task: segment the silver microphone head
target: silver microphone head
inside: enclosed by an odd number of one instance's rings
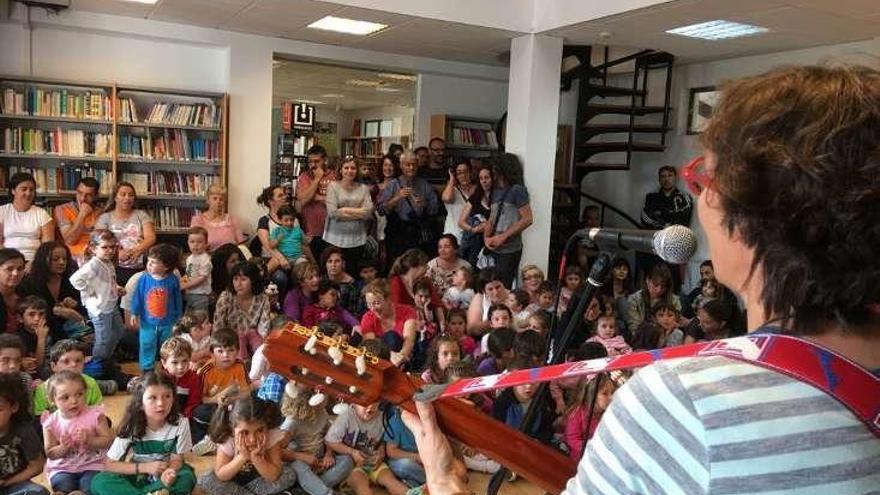
[[[655,233],[653,237],[653,246],[655,254],[663,260],[669,263],[676,264],[684,264],[695,254],[697,247],[697,240],[695,234],[690,228],[680,225],[672,225]]]

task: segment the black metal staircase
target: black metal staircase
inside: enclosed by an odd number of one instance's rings
[[[562,90],[567,91],[576,83],[579,89],[577,114],[574,132],[574,159],[569,182],[558,182],[554,184],[551,236],[551,268],[559,257],[566,240],[578,228],[582,181],[589,173],[601,171],[629,171],[635,153],[660,153],[666,150],[666,135],[670,128],[671,105],[670,100],[673,55],[655,50],[643,50],[609,61],[609,48],[604,47],[602,64],[592,65],[594,46],[565,46],[563,56],[575,56],[581,64],[562,74]],[[649,75],[665,72],[665,82],[662,103],[654,97],[649,105]]]

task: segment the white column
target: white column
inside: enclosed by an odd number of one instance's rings
[[[561,64],[563,39],[534,34],[512,39],[508,97],[508,112],[506,130],[506,150],[518,156],[523,163],[525,182],[529,192],[534,222],[523,234],[524,249],[521,264],[536,264],[546,271],[548,263],[556,140],[559,106]]]

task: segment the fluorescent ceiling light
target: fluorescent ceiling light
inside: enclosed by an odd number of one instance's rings
[[[717,40],[741,37],[759,34],[769,32],[769,29],[763,27],[723,20],[715,20],[706,22],[677,28],[665,31],[666,33],[708,40]]]
[[[149,4],[153,4],[157,3],[158,0],[122,0],[124,1],[136,3]]]
[[[331,16],[325,16],[325,17],[308,25],[311,28],[339,32],[348,34],[364,36],[381,30],[389,26],[384,24],[362,21]]]
[[[416,81],[417,77],[415,75],[392,73],[377,73],[378,77],[388,79],[407,81]]]
[[[401,92],[402,90],[397,88],[380,86],[375,88],[376,91],[383,92],[393,93],[396,92]]]
[[[313,100],[305,99],[297,99],[296,102],[298,103],[302,103],[314,105],[326,105],[327,103],[325,102]]]
[[[336,93],[330,93],[326,94],[322,94],[321,97],[326,98],[344,98],[345,96],[344,94]]]

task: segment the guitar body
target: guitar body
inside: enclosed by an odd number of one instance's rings
[[[300,382],[349,402],[367,405],[383,399],[413,413],[417,412],[412,397],[423,384],[420,379],[406,374],[392,364],[317,331],[296,325],[271,333],[266,342],[265,354],[272,370],[294,381]],[[439,424],[444,432],[453,438],[495,460],[550,493],[560,493],[576,470],[576,462],[559,451],[536,440],[488,416],[468,402],[457,399],[442,399],[434,402]],[[336,348],[328,353],[330,347]]]

